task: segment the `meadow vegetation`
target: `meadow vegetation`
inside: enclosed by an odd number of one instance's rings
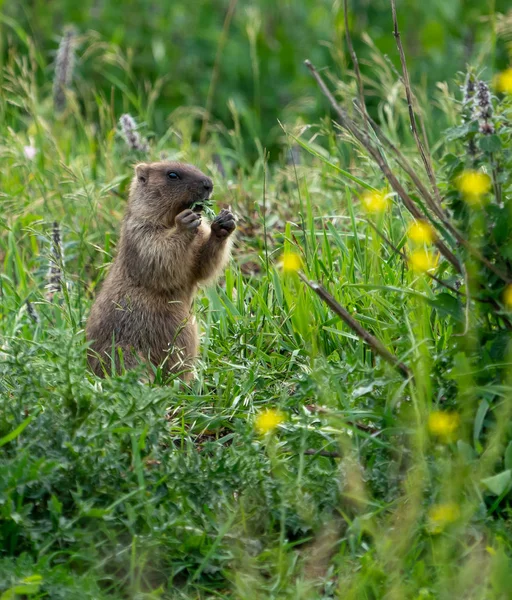
[[[40,2],[11,4],[0,15],[1,48],[0,95],[0,261],[0,599],[74,598],[399,599],[509,599],[512,586],[512,150],[512,15],[503,3],[457,2],[397,3],[400,36],[393,36],[392,2],[357,3],[345,19],[342,2],[204,2],[191,11],[183,1],[152,10],[149,2],[62,2],[56,9]],[[174,158],[196,164],[215,179],[215,208],[231,206],[239,220],[234,258],[219,285],[204,290],[194,303],[203,338],[194,381],[187,386],[157,370],[150,384],[135,370],[99,380],[87,370],[84,325],[93,298],[114,255],[134,162]],[[402,41],[408,68],[399,59]]]

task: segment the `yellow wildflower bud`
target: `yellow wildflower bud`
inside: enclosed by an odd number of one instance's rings
[[[417,221],[410,226],[407,233],[408,237],[413,243],[420,244],[430,244],[435,238],[435,232],[432,226],[428,223],[424,221]]]
[[[458,520],[460,516],[460,510],[457,504],[450,502],[435,505],[431,506],[428,512],[429,529],[431,533],[440,533],[444,530],[446,526]]]
[[[511,67],[499,73],[496,77],[495,82],[496,91],[505,93],[512,94],[512,67]]]
[[[282,412],[275,409],[266,409],[258,414],[255,421],[255,427],[258,433],[264,436],[266,433],[274,431],[280,424],[284,422],[285,418]]]
[[[503,296],[503,301],[507,309],[512,310],[512,284],[509,284],[505,289]]]
[[[423,273],[431,270],[435,268],[437,264],[438,256],[434,253],[423,250],[416,250],[409,255],[408,260],[410,268],[415,272],[419,273]]]
[[[457,187],[462,194],[465,200],[469,205],[474,206],[480,204],[483,196],[489,192],[491,188],[491,178],[485,172],[471,170],[467,170],[460,175],[457,181]]]
[[[460,419],[457,413],[442,411],[435,411],[430,414],[428,420],[428,429],[432,435],[442,438],[446,441],[452,439],[459,425]]]
[[[369,213],[380,213],[384,212],[387,208],[389,204],[389,200],[384,192],[373,191],[371,192],[367,192],[363,194],[361,200],[363,208]]]
[[[298,254],[291,252],[287,252],[283,254],[282,263],[283,272],[288,273],[296,272],[301,269],[302,263],[301,259]]]

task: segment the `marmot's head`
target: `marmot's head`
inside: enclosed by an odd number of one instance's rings
[[[192,207],[196,210],[201,211],[201,203],[211,196],[213,189],[213,181],[193,165],[176,162],[157,162],[155,163],[141,163],[135,166],[135,176],[131,184],[130,203],[129,211],[131,216],[170,226],[174,225],[175,218],[181,211]]]

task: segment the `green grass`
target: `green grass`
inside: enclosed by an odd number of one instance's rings
[[[368,217],[361,209],[360,193],[384,187],[381,174],[358,143],[337,131],[327,118],[303,132],[284,121],[280,136],[300,160],[267,162],[262,139],[251,138],[260,158],[251,160],[233,108],[234,130],[213,127],[202,146],[196,142],[197,111],[183,108],[174,112],[168,130],[159,125],[148,159],[164,155],[197,164],[214,178],[217,208],[230,204],[240,219],[233,261],[219,285],[201,292],[194,305],[203,331],[196,379],[188,386],[157,376],[153,384],[142,384],[136,371],[101,380],[86,371],[84,325],[93,297],[114,254],[133,163],[142,157],[129,151],[116,130],[117,112],[99,86],[69,94],[67,109],[58,116],[52,109],[51,84],[28,37],[26,55],[8,57],[3,70],[0,100],[1,132],[0,342],[0,598],[82,598],[393,599],[508,599],[512,585],[510,501],[512,459],[510,339],[498,316],[473,301],[468,312],[460,299],[424,276],[413,273],[367,222],[369,217],[397,248],[405,248],[409,215],[395,196],[386,214]],[[415,374],[408,380],[377,356],[293,273],[283,273],[279,260],[288,251],[300,254],[308,278],[318,281]],[[387,95],[395,75],[375,49],[371,87],[378,95],[382,127],[421,172],[420,162],[408,130],[407,107],[402,94]],[[46,289],[53,221],[62,227],[64,289],[49,302]],[[440,159],[451,152],[464,161],[463,146],[444,138],[433,144],[443,193],[451,200],[457,195]],[[451,92],[440,90],[434,99],[442,108],[432,130],[457,126],[461,115]],[[430,413],[455,412],[461,421],[451,440],[436,437],[427,425]],[[287,420],[272,434],[261,438],[253,427],[257,413],[270,407],[282,411]],[[138,106],[150,132],[159,96],[136,88],[129,106]],[[471,287],[441,259],[437,274],[463,290]],[[508,211],[511,185],[503,176],[503,197]],[[445,510],[446,522],[432,523],[435,508]],[[486,238],[473,229],[472,241],[485,247]],[[38,149],[33,161],[24,156],[25,145]],[[432,123],[429,101],[424,103],[427,127]],[[126,94],[123,84],[112,80],[116,94]],[[28,301],[38,314],[37,323],[29,316]],[[502,288],[488,278],[495,297]],[[345,81],[338,89],[350,98]]]

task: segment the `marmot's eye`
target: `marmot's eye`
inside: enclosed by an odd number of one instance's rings
[[[173,180],[177,180],[180,179],[177,173],[175,172],[168,172],[168,177]]]

